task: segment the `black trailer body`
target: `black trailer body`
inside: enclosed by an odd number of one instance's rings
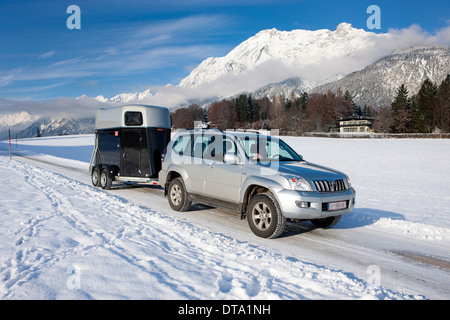
[[[89,170],[92,177],[92,181],[95,186],[100,186],[105,189],[109,189],[113,181],[128,181],[142,183],[158,184],[157,179],[161,166],[161,160],[165,148],[170,141],[171,127],[170,114],[167,108],[153,106],[135,105],[129,105],[120,107],[100,110],[96,113],[95,130],[95,145]]]

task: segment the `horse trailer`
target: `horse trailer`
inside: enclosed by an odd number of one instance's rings
[[[164,150],[170,140],[171,132],[171,120],[169,110],[163,107],[140,105],[128,105],[119,107],[101,109],[97,111],[95,121],[95,143],[89,167],[89,172],[94,186],[100,186],[104,189],[110,189],[113,181],[143,183],[158,185],[158,173],[161,168],[161,163]]]

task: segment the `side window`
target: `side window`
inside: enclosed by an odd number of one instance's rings
[[[176,154],[181,155],[188,154],[189,156],[190,150],[190,136],[180,136],[174,143],[172,149]]]
[[[216,161],[223,162],[224,158],[224,155],[228,153],[233,154],[237,154],[237,149],[235,144],[233,140],[225,136],[219,135],[214,135],[210,137],[209,142],[204,153],[204,158]]]
[[[203,158],[205,150],[209,144],[210,136],[208,136],[200,134],[195,134],[194,137],[193,149],[192,156],[198,158]]]
[[[258,147],[257,145],[257,141],[255,139],[251,139],[248,137],[243,138],[245,139],[239,139],[239,141],[245,152],[245,153],[250,159],[256,155]]]
[[[291,154],[289,152],[284,146],[285,145],[280,144],[279,147],[279,155],[280,159],[284,158],[287,159],[291,159],[293,158]]]
[[[210,160],[217,161],[221,161],[223,160],[222,147],[221,149],[222,146],[220,142],[222,141],[222,136],[220,135],[212,135],[210,136],[204,136],[207,137],[208,142],[204,153],[204,158]]]
[[[237,149],[234,141],[227,137],[226,137],[223,142],[223,146],[224,154],[232,154],[237,155]]]
[[[124,115],[125,119],[124,120],[126,126],[139,126],[143,124],[143,120],[142,113],[140,112],[131,111],[127,111]]]

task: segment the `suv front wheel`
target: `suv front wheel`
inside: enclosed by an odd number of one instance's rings
[[[281,210],[277,201],[271,193],[266,193],[253,196],[247,209],[247,219],[250,228],[255,235],[265,238],[276,238],[285,230],[286,219],[282,214]]]
[[[190,207],[192,203],[189,196],[188,192],[186,190],[183,180],[180,178],[174,178],[170,183],[168,189],[168,198],[169,204],[173,210],[178,211],[187,211]]]

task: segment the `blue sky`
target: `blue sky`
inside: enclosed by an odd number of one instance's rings
[[[450,30],[450,1],[436,1],[305,1],[207,0],[182,1],[172,0],[158,1],[132,0],[128,1],[106,0],[95,1],[33,0],[0,1],[0,99],[44,101],[61,97],[73,98],[84,94],[94,97],[100,95],[111,97],[119,93],[143,91],[150,86],[175,85],[203,60],[211,56],[223,56],[243,41],[264,29],[276,28],[280,30],[307,29],[311,30],[324,29],[334,30],[340,22],[349,22],[356,28],[385,33],[392,29],[406,29],[413,25],[423,34],[435,35],[445,29]],[[366,23],[368,16],[366,9],[373,3],[381,8],[381,30],[369,30]],[[81,29],[69,30],[65,24],[70,15],[65,11],[73,3],[81,8]]]

